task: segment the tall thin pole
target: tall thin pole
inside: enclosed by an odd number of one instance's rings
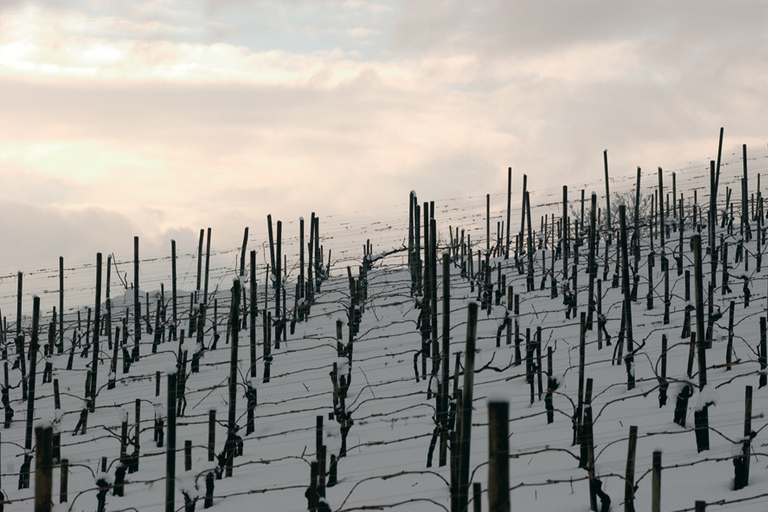
[[[35,373],[37,357],[39,333],[40,299],[38,296],[33,296],[33,315],[31,340],[29,352],[30,356],[30,364],[29,375],[27,412],[26,425],[25,450],[31,450],[32,446],[32,440],[34,413],[35,397],[36,371]]]
[[[628,355],[634,349],[631,307],[631,294],[629,280],[629,267],[628,242],[626,222],[626,208],[624,204],[619,206],[620,223],[622,266],[622,285],[624,297],[624,310],[625,332],[626,346]]]
[[[231,357],[230,366],[229,391],[228,429],[233,432],[236,420],[236,404],[238,375],[237,371],[238,351],[239,318],[240,298],[241,292],[239,279],[233,279],[232,302],[229,318],[231,333]]]
[[[211,237],[211,227],[207,228],[206,249],[205,273],[204,292],[204,303],[207,304],[208,298],[208,287],[209,279],[210,259]]]
[[[137,348],[141,339],[141,326],[140,322],[141,316],[141,307],[139,299],[139,291],[140,287],[139,280],[139,237],[135,235],[134,240],[134,338]]]
[[[175,240],[171,240],[172,264],[172,317],[173,325],[176,326],[177,324],[177,280],[176,257],[176,244]]]
[[[473,392],[475,350],[477,331],[477,321],[478,305],[475,301],[468,305],[468,314],[463,392],[463,409],[461,413],[461,427],[459,481],[458,498],[458,510],[465,510],[468,502],[468,487],[470,468],[470,451]]]
[[[92,367],[92,377],[90,382],[91,386],[90,394],[91,398],[91,407],[95,407],[95,402],[97,386],[97,380],[99,357],[99,339],[101,320],[101,298],[102,276],[102,254],[97,252],[96,259],[96,282],[95,305],[94,309],[95,313],[93,338]]]
[[[167,378],[168,392],[167,419],[168,423],[167,428],[168,435],[166,453],[166,485],[165,512],[175,512],[175,467],[176,445],[176,413],[177,391],[177,376],[175,372],[168,374]]]
[[[510,235],[511,204],[512,182],[512,169],[510,166],[508,169],[508,179],[507,202],[506,231],[505,250],[505,259],[509,259]]]
[[[59,261],[59,339],[62,340],[62,345],[63,347],[64,331],[63,323],[64,309],[64,258],[60,256]]]
[[[489,427],[489,454],[488,485],[488,495],[489,511],[494,512],[510,512],[509,487],[509,467],[508,402],[500,401],[491,401],[488,405]]]
[[[53,504],[52,498],[53,438],[53,428],[50,426],[45,427],[39,426],[35,428],[36,446],[35,496],[35,512],[48,512],[52,510]]]
[[[608,243],[610,246],[612,239],[612,230],[611,215],[610,200],[609,177],[609,171],[608,164],[607,149],[603,152],[604,160],[605,181],[606,193],[606,218],[608,234]]]

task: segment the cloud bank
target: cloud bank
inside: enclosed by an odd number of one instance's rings
[[[766,97],[768,49],[765,2],[646,2],[628,5],[602,0],[582,2],[492,1],[479,3],[423,0],[388,3],[357,1],[207,1],[159,0],[132,2],[70,0],[58,2],[5,2],[0,9],[0,188],[3,212],[0,226],[8,241],[0,251],[0,275],[53,261],[61,254],[88,261],[96,245],[130,244],[133,234],[159,241],[172,232],[196,233],[202,226],[239,234],[245,225],[263,224],[266,213],[285,219],[404,203],[411,188],[427,200],[505,192],[507,167],[528,175],[530,186],[601,179],[603,149],[608,149],[613,174],[631,174],[638,165],[651,170],[715,158],[718,128],[726,127],[726,152],[748,144],[760,167],[765,167]],[[93,243],[67,243],[61,233],[85,233]]]

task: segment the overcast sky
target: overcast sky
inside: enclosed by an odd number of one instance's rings
[[[727,151],[750,145],[750,155],[765,157],[768,129],[768,1],[491,1],[409,0],[400,2],[304,0],[1,0],[0,13],[0,275],[44,265],[55,266],[60,254],[72,261],[90,261],[94,252],[130,251],[134,234],[142,237],[144,246],[165,248],[171,238],[195,240],[200,227],[241,235],[244,225],[263,227],[267,212],[282,220],[404,204],[411,188],[427,201],[506,192],[506,167],[514,168],[517,183],[526,172],[531,187],[602,179],[602,150],[608,149],[613,175],[633,174],[637,165],[652,170],[715,158],[719,128],[725,126]]]

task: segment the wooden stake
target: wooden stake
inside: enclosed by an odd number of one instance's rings
[[[631,310],[631,296],[629,279],[628,243],[626,221],[626,209],[625,205],[620,205],[619,209],[620,219],[620,235],[622,273],[622,285],[624,296],[624,304],[623,308],[624,314],[625,339],[627,356],[625,357],[630,357],[634,350],[632,317]],[[634,371],[627,364],[628,384],[628,390],[633,389],[635,384]]]
[[[652,462],[652,495],[651,512],[661,512],[661,483],[662,461],[662,451],[653,451]]]
[[[207,228],[206,245],[205,271],[204,287],[203,302],[207,305],[208,295],[209,274],[210,268],[210,258],[211,236],[211,227]]]
[[[660,245],[662,258],[665,252],[665,247],[666,227],[665,214],[663,196],[664,198],[663,177],[663,172],[661,167],[658,167],[658,199],[659,197],[658,206],[660,224],[659,228],[660,232]]]
[[[742,442],[741,456],[736,456],[734,459],[735,476],[734,481],[734,490],[739,490],[747,486],[749,482],[751,447],[751,440],[754,436],[751,427],[752,405],[752,386],[745,386],[745,393],[744,435]]]
[[[135,235],[134,240],[134,304],[134,336],[136,351],[137,355],[139,351],[138,349],[141,338],[141,306],[139,296],[140,287],[139,278],[139,237]]]
[[[175,465],[176,449],[176,413],[177,391],[177,376],[175,372],[168,374],[168,386],[167,391],[168,395],[167,410],[167,432],[166,465],[166,481],[165,512],[175,512],[175,479],[176,469]]]
[[[244,229],[244,234],[243,241],[241,249],[240,268],[240,276],[245,276],[245,259],[247,247],[249,227],[248,229],[247,225]]]
[[[233,279],[232,302],[229,318],[232,336],[230,368],[229,384],[228,425],[228,430],[234,431],[236,419],[236,408],[238,373],[237,374],[238,352],[238,337],[239,329],[238,314],[241,294],[240,283],[239,279]]]
[[[16,333],[16,337],[21,336],[22,328],[22,307],[23,285],[23,273],[18,271],[17,276],[17,310]],[[24,355],[22,351],[22,360],[24,359]],[[26,396],[24,399],[26,400]]]
[[[276,348],[279,348],[279,344],[282,338],[281,306],[282,280],[282,257],[281,250],[282,228],[282,222],[278,220],[276,224],[276,247],[274,272],[275,282],[275,311],[274,315],[275,323],[275,336]]]
[[[135,422],[134,445],[134,449],[137,455],[135,463],[135,469],[138,470],[140,460],[138,456],[140,452],[140,444],[141,422],[141,399],[136,397],[135,402]],[[169,426],[170,429],[170,423]]]
[[[604,158],[605,179],[606,193],[606,225],[608,232],[608,239],[607,243],[609,246],[612,242],[612,231],[611,212],[610,203],[609,176],[608,163],[607,150],[604,150],[603,154]]]
[[[635,464],[635,457],[637,437],[637,426],[630,426],[629,435],[628,451],[626,467],[625,482],[624,507],[624,512],[634,512],[634,486]]]
[[[185,454],[185,471],[191,471],[192,467],[192,440],[185,440],[184,452]]]
[[[509,493],[509,448],[508,425],[508,412],[509,406],[508,402],[490,401],[488,405],[489,431],[488,497],[489,511],[494,512],[509,512],[510,508]]]
[[[505,259],[509,260],[510,235],[511,213],[511,203],[512,181],[512,170],[510,166],[508,169],[508,177],[507,200],[506,232],[505,248],[504,255]]]
[[[171,240],[172,276],[172,311],[173,333],[173,338],[176,342],[176,326],[178,325],[177,306],[177,279],[176,256],[176,244],[175,240]]]
[[[597,235],[597,196],[594,192],[591,196],[590,222],[589,233],[589,247],[588,266],[589,278],[588,301],[588,307],[587,328],[592,331],[593,323],[593,317],[595,310],[595,280],[597,277],[596,249]]]
[[[447,463],[447,437],[449,410],[448,412],[449,378],[450,327],[450,259],[448,254],[443,254],[442,262],[443,280],[442,340],[441,359],[441,368],[442,372],[440,384],[440,402],[438,422],[442,426],[445,433],[441,435],[439,458],[439,466],[442,467]]]
[[[60,497],[59,499],[60,503],[65,503],[68,499],[68,486],[69,464],[69,459],[62,459],[60,469],[61,469],[60,482]]]
[[[208,433],[208,461],[210,462],[214,461],[215,455],[215,436],[216,414],[216,410],[214,409],[209,410]]]
[[[578,432],[582,419],[584,402],[585,364],[585,351],[586,315],[583,311],[580,316],[579,358],[578,392],[577,402],[576,417],[574,422],[575,430],[574,428],[573,445],[578,441]]]
[[[766,317],[760,317],[760,344],[758,348],[758,359],[760,366],[759,389],[766,386],[768,382],[768,377],[765,370],[768,366],[767,361],[768,351],[766,339],[767,338],[766,331]]]
[[[52,447],[53,432],[53,428],[49,426],[45,428],[39,426],[35,428],[36,448],[35,492],[35,512],[47,512],[51,511],[53,506],[52,495],[52,470],[53,464],[52,459],[53,445]]]
[[[63,346],[64,334],[64,324],[63,320],[64,314],[64,260],[62,256],[59,259],[59,339],[62,347]]]
[[[562,245],[563,273],[562,279],[564,284],[568,281],[568,264],[570,244],[569,241],[569,235],[568,204],[568,190],[567,186],[563,186],[563,212],[561,220],[562,226],[562,236],[561,241]]]
[[[249,281],[250,285],[250,329],[249,333],[250,337],[250,370],[251,378],[255,379],[257,376],[256,361],[257,363],[256,344],[256,322],[258,311],[257,289],[256,278],[256,250],[250,251],[250,277]],[[302,250],[302,258],[303,256],[303,248]],[[303,266],[302,271],[303,274]]]
[[[696,337],[698,342],[699,372],[699,386],[702,390],[707,383],[706,372],[706,354],[705,350],[707,347],[704,318],[705,314],[704,310],[703,291],[703,276],[701,252],[701,236],[698,233],[691,238],[693,244],[694,258],[694,262],[696,322]]]
[[[39,334],[40,298],[37,296],[33,296],[33,314],[32,331],[30,347],[30,361],[28,393],[26,427],[25,446],[25,450],[31,450],[32,446],[32,437],[34,416],[35,394],[36,368]]]
[[[461,436],[458,448],[460,455],[458,486],[457,494],[458,500],[458,510],[465,510],[468,502],[468,487],[470,468],[470,451],[474,372],[475,348],[477,329],[477,317],[478,307],[477,303],[471,302],[468,307],[467,334],[465,352],[465,366],[463,392],[463,409],[461,413]]]
[[[196,298],[198,297],[201,290],[202,269],[202,265],[203,247],[205,230],[201,228],[199,235],[197,258],[196,290],[195,297]]]

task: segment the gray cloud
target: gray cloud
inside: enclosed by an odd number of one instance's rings
[[[81,144],[90,152],[81,160],[93,168],[78,175],[55,159],[42,171],[33,160],[4,159],[4,209],[28,212],[29,219],[56,218],[60,232],[76,231],[86,217],[84,205],[97,206],[100,218],[113,219],[121,232],[119,242],[99,221],[91,228],[110,244],[131,243],[131,232],[157,238],[158,250],[166,251],[168,229],[194,233],[201,226],[238,233],[244,225],[263,225],[267,212],[286,221],[313,211],[335,213],[402,203],[413,188],[425,199],[477,196],[504,190],[507,166],[529,175],[531,185],[601,179],[603,149],[608,149],[613,174],[631,174],[638,164],[647,170],[715,157],[718,129],[725,125],[728,150],[748,142],[751,155],[765,154],[765,122],[768,48],[763,26],[767,7],[761,2],[492,2],[409,0],[386,12],[369,3],[343,3],[212,1],[200,11],[173,1],[161,12],[111,2],[81,11],[91,15],[110,14],[124,22],[116,33],[140,42],[125,69],[175,65],[173,40],[198,42],[182,64],[221,65],[231,78],[156,79],[151,76],[89,79],[5,74],[0,79],[0,136],[7,146],[46,143]],[[350,31],[359,27],[381,30],[362,58],[354,56],[360,45]],[[174,34],[136,28],[156,20],[178,30]],[[53,236],[58,247],[98,251],[85,235],[84,243],[69,245]],[[14,239],[22,241],[29,224],[24,220]],[[206,43],[222,43],[227,51],[220,55]],[[13,259],[2,257],[2,268],[14,269]],[[305,52],[314,45],[334,52]],[[271,44],[283,50],[264,57]],[[253,70],[265,73],[266,78],[251,79]],[[71,11],[86,4],[67,3]]]

